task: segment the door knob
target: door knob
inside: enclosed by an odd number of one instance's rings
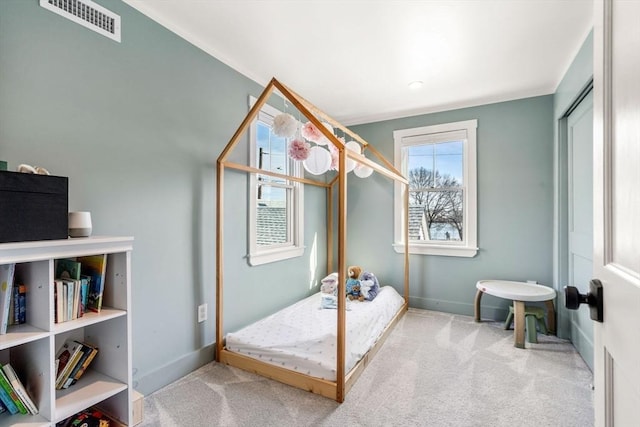
[[[573,310],[577,310],[582,303],[588,304],[590,311],[590,315],[591,319],[599,322],[603,322],[603,289],[602,284],[598,279],[594,279],[589,282],[590,291],[586,294],[580,294],[577,288],[573,286],[567,286],[564,288],[565,294],[565,308]]]

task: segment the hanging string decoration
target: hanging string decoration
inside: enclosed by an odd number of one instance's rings
[[[294,138],[290,143],[288,153],[291,158],[298,161],[302,161],[306,160],[309,156],[311,147],[310,144],[305,141],[301,138]]]
[[[276,136],[288,138],[292,137],[296,134],[297,128],[297,121],[292,115],[287,113],[283,113],[278,115],[274,117],[273,124],[272,128],[273,132]]]

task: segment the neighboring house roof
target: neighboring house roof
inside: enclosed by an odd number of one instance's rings
[[[269,245],[286,242],[287,238],[286,207],[258,206],[257,213],[257,245]]]
[[[424,215],[425,209],[424,205],[409,205],[409,240],[424,240],[426,235],[425,230],[426,222],[424,219]]]

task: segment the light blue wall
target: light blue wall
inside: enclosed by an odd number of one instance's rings
[[[549,95],[470,108],[354,126],[353,130],[369,142],[389,159],[393,159],[393,130],[403,129],[471,119],[478,119],[477,149],[478,187],[478,231],[479,253],[472,258],[412,255],[410,261],[410,306],[472,315],[476,281],[483,279],[534,280],[547,285],[552,285],[553,200],[553,96]],[[394,284],[400,291],[403,278],[402,255],[393,251],[393,185],[383,177],[375,176],[364,182],[354,178],[349,181],[349,230],[348,251],[350,264],[368,265],[384,282]],[[486,295],[483,299],[483,317],[504,319],[509,302]]]
[[[21,163],[39,165],[70,179],[69,210],[91,210],[95,234],[135,236],[132,271],[134,380],[138,389],[147,394],[211,359],[215,324],[215,160],[247,112],[247,96],[258,96],[262,88],[118,0],[96,0],[122,17],[122,43],[116,43],[40,7],[37,0],[1,0],[0,5],[0,159],[9,161],[12,168]],[[411,256],[411,306],[472,314],[476,280],[490,278],[552,282],[553,165],[554,145],[554,96],[545,96],[358,126],[353,129],[392,159],[392,130],[478,118],[479,222],[479,254],[473,259]],[[226,192],[225,263],[225,330],[235,329],[315,290],[324,269],[324,191],[307,186],[305,190],[306,255],[296,260],[249,268],[246,262],[246,177],[231,171],[226,176]],[[402,289],[402,257],[393,251],[392,184],[386,179],[375,175],[363,182],[354,177],[349,184],[349,216],[348,263],[368,266],[385,282]],[[483,300],[483,315],[503,319],[507,302],[487,296]],[[196,323],[196,306],[204,302],[209,303],[209,321]]]
[[[8,161],[11,169],[22,163],[43,166],[55,174],[69,177],[69,210],[91,210],[95,235],[132,235],[135,239],[132,257],[133,347],[134,381],[140,392],[149,393],[212,359],[215,324],[215,160],[248,112],[248,95],[259,96],[262,88],[118,0],[96,0],[122,17],[122,44],[111,40],[40,7],[38,0],[1,0],[0,5],[0,159]],[[246,264],[246,199],[242,194],[239,215],[228,222],[225,241],[231,248],[226,256],[229,283],[225,295],[230,302],[225,309],[226,328],[243,324],[308,293],[318,277],[310,277],[309,267],[313,233],[307,233],[306,255],[293,261],[252,269]],[[306,198],[309,229],[315,229],[326,220],[313,193],[324,199],[324,192],[309,190]],[[196,320],[196,307],[203,302],[209,305],[209,320],[199,325]],[[237,176],[234,191],[246,192],[246,184]],[[266,306],[254,307],[261,292]],[[324,273],[324,263],[315,270]]]
[[[554,99],[554,122],[555,148],[554,169],[556,178],[554,223],[557,231],[554,246],[554,286],[560,294],[558,308],[558,335],[571,340],[589,366],[593,367],[593,322],[589,316],[587,308],[583,306],[577,311],[570,311],[564,308],[564,301],[563,288],[567,285],[577,286],[581,293],[586,293],[588,289],[588,283],[568,283],[568,261],[567,257],[568,245],[567,164],[567,142],[566,115],[572,106],[585,92],[591,86],[593,77],[593,32],[590,32],[570,66],[558,87]]]

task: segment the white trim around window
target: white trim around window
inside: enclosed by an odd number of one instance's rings
[[[423,145],[443,143],[451,141],[462,141],[463,149],[462,184],[461,189],[463,196],[463,235],[461,240],[435,240],[421,239],[409,240],[409,253],[413,254],[470,257],[474,257],[478,253],[477,240],[477,140],[477,119],[394,131],[394,159],[396,168],[409,178],[407,148]],[[405,186],[396,183],[394,193],[394,242],[393,246],[396,252],[404,254],[404,196]]]

